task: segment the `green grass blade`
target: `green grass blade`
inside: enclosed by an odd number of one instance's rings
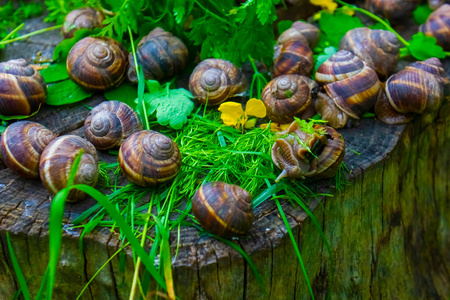
[[[21,289],[22,291],[23,296],[25,300],[29,300],[30,298],[29,289],[28,291],[27,283],[23,274],[20,267],[16,257],[10,239],[9,234],[10,233],[6,232],[7,243],[9,252],[14,270]]]

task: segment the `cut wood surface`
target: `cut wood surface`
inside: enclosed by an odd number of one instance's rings
[[[449,200],[450,160],[450,105],[446,102],[432,123],[425,123],[423,117],[417,117],[411,124],[395,126],[384,124],[377,120],[363,119],[359,127],[339,130],[344,138],[347,150],[344,161],[350,171],[348,178],[351,183],[340,192],[335,190],[331,180],[310,183],[312,189],[335,196],[311,200],[310,207],[323,229],[332,251],[332,258],[328,255],[325,245],[312,221],[303,210],[284,201],[282,205],[299,246],[316,299],[324,299],[328,293],[336,299],[448,299],[450,292],[450,204]],[[255,209],[255,221],[248,236],[233,240],[247,252],[261,274],[266,291],[265,295],[245,260],[237,251],[210,237],[199,237],[196,228],[181,227],[179,249],[176,258],[177,236],[172,233],[171,244],[174,282],[176,295],[182,299],[310,299],[308,288],[286,228],[273,202],[268,200]],[[6,243],[6,233],[9,232],[14,250],[32,295],[36,295],[48,262],[48,223],[51,197],[39,180],[24,180],[3,167],[0,171],[0,299],[11,299],[19,288]],[[99,228],[83,238],[83,256],[79,250],[80,229],[71,229],[71,221],[96,202],[89,198],[77,203],[67,203],[64,220],[62,246],[56,277],[54,299],[75,299],[86,283],[122,245],[117,229]],[[126,255],[115,256],[92,282],[80,299],[128,299],[134,270],[131,250],[127,248]],[[94,106],[104,100],[100,95],[80,103],[61,107],[44,107],[31,119],[45,125],[58,134],[72,133],[83,136],[81,128],[90,106]],[[19,49],[25,45],[35,44],[25,54],[29,59],[43,45],[29,41],[8,46],[0,55],[2,61],[23,54]],[[115,157],[101,152],[100,159],[106,161],[116,161]],[[55,37],[49,47],[54,47],[59,40],[57,32]]]

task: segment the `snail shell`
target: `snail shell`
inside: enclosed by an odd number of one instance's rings
[[[39,178],[39,163],[41,155],[45,147],[56,137],[52,132],[42,125],[38,123],[27,121],[18,121],[8,126],[1,136],[0,149],[0,153],[2,160],[7,167],[23,177],[36,179]]]
[[[118,86],[124,78],[124,74],[128,63],[127,58],[127,51],[123,48],[121,44],[113,39],[105,37],[86,37],[75,44],[69,53],[67,60],[67,70],[70,77],[75,83],[88,90],[97,91],[103,91]]]
[[[222,182],[209,182],[202,185],[195,193],[192,200],[192,207],[193,213],[198,221],[208,230],[214,234],[229,237],[246,234],[252,225],[254,219],[252,198],[248,191],[236,185],[233,185]]]
[[[438,45],[439,45],[446,51],[450,50],[450,4],[444,4],[435,11],[431,13],[427,20],[425,24],[424,24],[419,27],[419,31],[422,31],[426,35],[435,37]]]
[[[448,3],[449,3],[449,0],[428,0],[428,4],[431,9],[434,10],[435,10],[442,6],[443,4]]]
[[[174,178],[178,172],[181,166],[181,155],[178,146],[168,137],[155,131],[149,130],[144,130],[133,134],[122,143],[119,152],[119,166],[125,176],[132,182],[141,186],[153,186],[170,180]]]
[[[276,180],[277,181],[284,177],[293,178],[303,178],[307,177],[314,178],[326,178],[333,177],[338,170],[345,154],[345,147],[343,139],[336,130],[328,126],[318,125],[314,125],[315,133],[312,134],[302,131],[298,123],[294,121],[285,131],[276,133],[277,138],[272,148],[272,159],[274,163],[282,172]],[[314,152],[313,156],[310,152]]]
[[[349,51],[344,50],[340,50],[332,56],[320,66],[316,73],[316,80],[320,85],[324,85],[324,89],[326,93],[319,93],[315,106],[316,110],[322,117],[322,119],[329,121],[330,126],[337,128],[343,127],[347,121],[348,117],[359,119],[360,116],[374,106],[380,90],[380,83],[376,74],[366,63]]]
[[[293,40],[295,41],[289,41],[280,45],[275,47],[274,58],[273,77],[277,77],[282,75],[291,74],[297,74],[306,76],[310,73],[314,66],[313,59],[313,54],[308,44],[303,42]]]
[[[72,38],[76,30],[83,28],[90,29],[94,29],[100,27],[105,18],[103,14],[99,11],[93,8],[89,7],[85,7],[83,8],[77,9],[70,12],[66,17],[63,24],[62,31],[64,38]]]
[[[444,99],[448,99],[450,92],[450,85],[449,80],[445,77],[445,73],[438,58],[432,58],[424,61],[419,61],[411,64],[401,71],[391,76],[386,83],[385,91],[385,95],[381,95],[375,107],[375,112],[382,121],[389,124],[399,124],[409,122],[412,118],[411,113],[420,114],[426,112],[437,111]]]
[[[313,48],[319,43],[320,33],[319,29],[315,26],[305,22],[300,21],[296,21],[289,29],[283,32],[277,40],[277,44],[282,44],[286,43],[290,41],[299,41],[303,42]]]
[[[39,167],[39,172],[42,182],[48,191],[55,194],[67,186],[68,181],[71,169],[75,159],[81,151],[85,152],[81,155],[81,160],[74,179],[74,184],[85,184],[91,186],[96,186],[99,173],[97,152],[94,146],[86,140],[78,136],[72,135],[66,135],[57,138],[50,142],[43,152],[41,156]],[[67,201],[74,202],[85,198],[85,193],[75,189],[70,191],[68,196]]]
[[[319,87],[314,81],[307,77],[299,75],[282,75],[269,82],[264,89],[261,97],[267,109],[267,117],[275,122],[283,124],[291,122],[297,117],[304,119],[310,118],[315,115],[314,104]]]
[[[47,90],[46,85],[41,75],[30,66],[29,66],[25,59],[17,59],[0,63],[0,115],[5,115],[9,116],[14,115],[29,115],[36,111],[40,108],[41,104],[45,102],[47,94]]]
[[[198,64],[189,78],[189,89],[195,98],[202,104],[207,104],[209,106],[215,106],[234,96],[243,92],[247,89],[247,82],[242,72],[230,62],[222,59],[207,59]]]
[[[143,129],[142,123],[136,112],[125,103],[117,101],[105,101],[93,108],[85,121],[84,128],[86,137],[97,149],[102,150],[110,149],[116,147],[120,147],[123,141],[128,138],[131,134],[139,131]]]
[[[158,27],[150,32],[148,35],[141,39],[136,50],[136,58],[138,63],[143,69],[145,79],[153,79],[158,80],[172,76],[181,72],[184,68],[188,59],[188,49],[181,40],[170,33]],[[131,52],[128,57],[129,61],[129,65],[127,73],[128,79],[132,82],[137,82],[136,70],[133,55]]]
[[[392,22],[397,23],[404,21],[406,19],[411,18],[413,12],[419,4],[420,0],[366,0],[366,6],[368,10],[385,18]]]
[[[346,34],[341,40],[339,44],[339,49],[351,51],[365,62],[366,62],[369,67],[376,71],[379,77],[385,79],[389,77],[394,72],[397,61],[399,57],[399,52],[400,44],[398,38],[394,33],[384,30],[375,30],[366,27],[362,28],[356,28],[349,31]]]

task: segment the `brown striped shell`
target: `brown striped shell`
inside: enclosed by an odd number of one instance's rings
[[[123,80],[128,62],[127,57],[127,52],[120,43],[111,38],[105,37],[86,37],[75,44],[69,53],[67,60],[67,70],[71,79],[76,83],[85,89],[93,91],[103,91],[118,86]]]
[[[38,123],[27,121],[18,121],[8,126],[1,136],[0,149],[1,158],[7,167],[16,173],[23,177],[36,179],[39,178],[39,163],[41,155],[45,147],[56,137],[52,132],[42,125]]]
[[[181,155],[177,144],[168,137],[158,132],[150,130],[144,130],[133,134],[127,139],[122,144],[119,151],[119,166],[124,175],[132,182],[141,186],[154,186],[172,179],[176,176],[181,166]]]
[[[0,63],[0,115],[12,116],[17,115],[29,115],[39,110],[41,104],[45,102],[47,95],[47,87],[41,75],[30,66],[29,66],[25,59],[16,59]]]
[[[263,90],[261,98],[265,105],[267,110],[267,117],[275,122],[283,124],[292,122],[295,117],[306,119],[313,117],[315,115],[314,104],[319,87],[314,81],[307,77],[299,75],[284,75],[277,77],[268,83]]]
[[[216,106],[228,99],[237,95],[243,92],[247,89],[247,80],[241,71],[229,61],[218,59],[206,59],[196,66],[191,75],[189,81],[189,89],[195,98],[202,104],[206,104],[209,106]]]
[[[383,95],[381,95],[375,107],[375,112],[382,121],[389,124],[399,124],[409,122],[412,118],[411,113],[420,114],[426,112],[437,111],[443,101],[449,97],[450,93],[450,87],[449,80],[445,77],[445,73],[438,58],[432,58],[424,61],[419,61],[411,64],[401,71],[391,76],[388,80]]]
[[[286,43],[290,41],[299,41],[303,42],[307,44],[312,48],[316,46],[319,41],[320,33],[319,29],[315,26],[305,22],[300,21],[296,21],[290,28],[282,33],[279,37],[277,41],[278,45]]]
[[[209,182],[202,185],[195,193],[192,200],[192,207],[193,213],[198,221],[210,232],[217,235],[229,237],[246,234],[251,227],[254,219],[252,198],[248,191],[236,185],[233,185],[222,182]]]
[[[308,76],[312,70],[314,66],[313,58],[313,54],[308,44],[300,41],[293,40],[279,45],[280,46],[275,47],[273,73],[273,77],[277,77],[282,75],[291,74],[297,74],[301,75]]]
[[[386,79],[394,72],[399,55],[400,42],[394,33],[384,30],[373,30],[364,26],[363,28],[356,28],[349,31],[346,34],[341,40],[339,44],[339,49],[350,51],[367,63],[368,66],[377,72],[378,76],[383,79]]]
[[[83,8],[77,9],[70,12],[66,17],[63,24],[62,31],[64,38],[72,38],[75,31],[82,28],[89,29],[93,29],[101,27],[103,20],[105,19],[103,14],[99,11],[93,8],[89,7],[85,7]]]
[[[184,69],[188,59],[188,49],[181,40],[170,33],[158,27],[151,31],[148,35],[141,39],[136,49],[136,57],[138,65],[142,66],[145,79],[153,79],[158,80],[170,77],[179,73]],[[137,82],[136,72],[133,54],[131,52],[128,57],[129,65],[127,73],[128,79],[132,82]]]
[[[314,125],[315,133],[310,133],[304,132],[295,120],[286,130],[276,133],[277,138],[272,148],[272,159],[274,163],[282,172],[275,181],[285,177],[292,178],[303,178],[307,177],[314,178],[326,178],[333,177],[337,172],[344,157],[345,151],[344,141],[338,132],[334,129],[328,126],[318,125]]]
[[[66,135],[57,138],[50,142],[43,152],[41,156],[39,167],[39,172],[41,180],[48,191],[55,194],[67,186],[68,181],[73,164],[80,151],[84,152],[81,157],[81,160],[74,179],[74,184],[83,184],[91,186],[95,186],[99,175],[98,159],[95,147],[88,141],[78,136],[72,135]],[[70,191],[67,201],[74,202],[85,198],[85,193],[75,189]]]
[[[340,50],[332,56],[320,66],[316,73],[316,81],[323,86],[325,93],[319,93],[315,106],[316,111],[322,116],[322,119],[329,121],[329,125],[335,128],[344,127],[349,117],[357,119],[365,112],[374,106],[380,90],[380,83],[376,73],[364,62],[354,54],[346,50]]]
[[[368,10],[372,12],[385,18],[394,23],[400,23],[405,20],[412,17],[412,13],[416,8],[421,0],[366,0],[365,3]]]
[[[445,51],[450,51],[450,4],[444,4],[435,11],[431,13],[427,20],[425,24],[424,24],[419,27],[419,31],[421,31],[426,35],[435,37],[437,40],[437,44],[441,46]]]
[[[99,150],[104,150],[119,147],[125,139],[127,139],[131,134],[142,130],[143,126],[139,117],[135,111],[125,103],[117,101],[105,101],[93,108],[85,120],[84,131],[87,139]]]

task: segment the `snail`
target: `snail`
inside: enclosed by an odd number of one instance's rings
[[[143,129],[142,123],[139,117],[135,111],[125,103],[117,101],[105,101],[93,108],[87,117],[84,124],[84,130],[86,138],[99,150],[105,150],[120,146],[124,140],[128,138],[132,133],[137,132]]]
[[[306,76],[310,73],[314,66],[312,48],[318,42],[320,31],[314,26],[304,22],[297,21],[278,38],[277,45],[274,50],[274,58],[273,77],[277,77],[281,75],[290,74],[297,74]]]
[[[416,8],[421,0],[366,0],[365,3],[368,10],[372,12],[385,18],[394,23],[399,23],[412,17],[412,13]]]
[[[158,27],[150,32],[148,35],[141,39],[136,49],[136,59],[139,65],[142,66],[145,79],[153,79],[158,80],[170,77],[179,73],[184,69],[188,59],[188,49],[181,40],[170,33]],[[129,65],[127,73],[128,79],[135,84],[137,80],[134,58],[132,52],[129,55]]]
[[[74,162],[79,153],[83,151],[79,165],[73,183],[76,184],[83,184],[91,186],[95,186],[99,175],[98,159],[95,147],[88,141],[78,136],[72,135],[66,135],[54,139],[44,150],[41,156],[39,167],[39,172],[41,180],[48,191],[55,194],[67,186],[71,170]],[[85,197],[85,193],[81,191],[73,189],[68,194],[67,201],[72,202],[79,201]]]
[[[319,93],[318,98],[315,103],[315,109],[321,115],[323,120],[328,120],[331,127],[338,128],[344,127],[347,122],[348,118],[358,119],[365,112],[373,107],[377,99],[380,89],[380,83],[376,73],[366,63],[349,51],[344,50],[340,50],[332,56],[319,67],[316,73],[316,81],[323,86],[326,93]]]
[[[295,117],[306,119],[313,117],[315,114],[314,104],[320,87],[314,81],[307,77],[299,75],[292,74],[290,75],[283,75],[275,78],[268,83],[263,90],[261,98],[265,105],[267,110],[267,117],[275,122],[285,124],[293,121]]]
[[[195,98],[202,104],[206,104],[209,106],[216,106],[228,99],[237,95],[243,92],[247,89],[247,80],[241,71],[230,62],[222,59],[206,59],[196,66],[191,75],[189,81],[189,89]]]
[[[450,50],[450,4],[444,4],[435,11],[431,13],[426,22],[419,27],[419,31],[421,31],[426,35],[435,37],[438,45],[439,45],[446,51]]]
[[[25,59],[16,59],[0,63],[0,115],[5,115],[9,116],[14,115],[29,115],[39,110],[41,104],[45,102],[47,95],[47,88],[43,78],[38,72],[29,65]]]
[[[250,193],[237,185],[233,185],[222,182],[209,182],[202,185],[195,193],[192,200],[192,207],[193,213],[196,218],[206,229],[214,234],[227,237],[246,234],[252,225],[254,218],[252,200]]]
[[[119,150],[119,166],[125,176],[132,182],[141,186],[154,186],[172,179],[176,176],[181,166],[181,155],[178,146],[168,137],[158,132],[150,130],[144,130],[133,134],[123,142]]]
[[[274,163],[282,172],[275,181],[285,177],[292,178],[303,178],[307,177],[314,178],[326,178],[333,177],[337,172],[344,157],[345,151],[345,147],[343,139],[337,131],[331,127],[315,124],[313,127],[315,133],[308,133],[302,130],[298,123],[295,120],[286,130],[276,133],[277,138],[272,148],[271,156]]]
[[[128,63],[127,58],[127,52],[120,43],[111,38],[103,37],[86,37],[75,44],[69,53],[67,60],[67,70],[69,75],[72,80],[83,88],[93,91],[103,91],[117,86],[123,81],[126,68]]]
[[[39,163],[41,155],[44,149],[56,136],[48,129],[39,123],[27,121],[18,121],[8,126],[1,136],[0,147],[0,153],[2,160],[7,167],[23,177],[35,179],[39,178]]]
[[[369,67],[376,71],[379,77],[385,80],[394,72],[399,55],[400,42],[394,33],[384,30],[373,30],[364,26],[363,28],[356,28],[349,31],[346,34],[341,40],[339,44],[339,50],[347,50],[352,52],[364,61],[366,62]]]
[[[428,5],[432,10],[436,10],[437,9],[441,6],[446,3],[449,3],[449,0],[428,0]]]
[[[93,29],[101,27],[102,23],[105,19],[103,14],[99,11],[93,8],[89,7],[85,7],[83,8],[77,9],[70,12],[66,17],[63,24],[62,31],[64,38],[72,38],[76,30],[83,28],[89,29]]]
[[[413,63],[408,66],[403,70],[393,75],[387,80],[384,91],[380,96],[375,106],[375,112],[379,119],[384,122],[390,124],[399,124],[406,123],[412,120],[414,114],[420,114],[426,112],[437,111],[443,101],[450,96],[450,85],[449,80],[445,77],[445,73],[438,58],[430,58],[430,59]]]

